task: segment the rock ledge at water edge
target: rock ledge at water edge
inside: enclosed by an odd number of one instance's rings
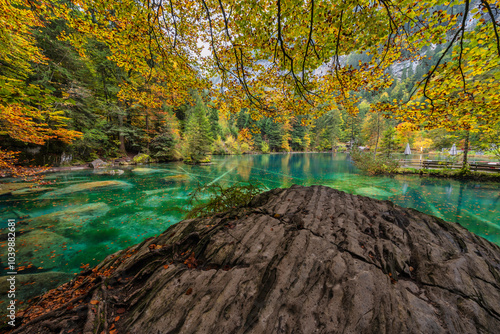
[[[276,189],[255,197],[248,206],[203,219],[185,220],[171,227],[161,235],[106,258],[94,271],[99,273],[88,293],[18,329],[18,333],[65,333],[69,332],[98,333],[114,330],[118,333],[379,333],[496,333],[500,330],[500,248],[457,225],[392,203],[349,194],[322,186],[294,186],[288,189]]]

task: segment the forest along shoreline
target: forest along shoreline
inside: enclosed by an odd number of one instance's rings
[[[499,167],[495,165],[495,169],[479,171],[470,170],[470,168],[463,169],[439,168],[425,168],[421,167],[413,168],[400,166],[401,162],[396,159],[385,159],[378,161],[372,158],[368,157],[368,160],[375,160],[369,164],[366,163],[366,158],[361,162],[351,159],[356,167],[370,175],[412,175],[424,177],[430,177],[447,178],[459,180],[486,181],[491,181],[500,182],[500,171]],[[109,172],[113,174],[113,169],[119,167],[156,163],[156,161],[147,155],[142,154],[132,155],[126,158],[112,159],[107,159],[103,160],[99,158],[89,163],[80,164],[73,166],[53,166],[43,171],[43,173],[100,169],[106,170],[111,169]],[[325,151],[306,152],[296,151],[289,152],[271,152],[266,154],[313,154],[330,153],[334,154],[337,152]],[[259,155],[264,153],[256,152],[246,152],[245,154]],[[371,156],[371,152],[365,152],[365,156]],[[220,154],[214,156],[224,156],[233,154]],[[393,166],[385,167],[391,164],[392,162]]]

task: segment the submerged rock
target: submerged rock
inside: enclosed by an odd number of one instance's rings
[[[16,259],[18,264],[25,267],[32,266],[36,269],[49,269],[64,266],[68,259],[63,254],[62,245],[66,245],[70,240],[56,233],[50,231],[34,230],[16,237],[16,250],[17,248]],[[6,253],[8,247],[2,247],[2,253]],[[7,254],[0,254],[3,260],[7,258]]]
[[[43,272],[31,274],[22,274],[19,272],[16,276],[16,298],[20,301],[26,301],[34,297],[45,293],[46,291],[70,280],[74,275],[68,273],[47,271],[49,272]],[[0,297],[0,299],[5,303],[9,303],[10,301],[6,292],[10,290],[10,285],[7,279],[11,276],[0,276],[0,291],[5,292]],[[5,310],[0,310],[0,314],[5,313]]]
[[[41,198],[51,198],[63,195],[80,192],[87,191],[92,191],[111,188],[121,187],[125,187],[130,186],[128,183],[121,181],[107,180],[109,181],[100,181],[80,183],[56,190],[42,195]]]
[[[380,188],[374,187],[362,187],[364,188],[359,188],[355,190],[356,194],[365,196],[381,198],[387,198],[393,195],[393,194],[387,191]]]
[[[90,204],[71,206],[60,211],[58,211],[48,214],[24,220],[22,224],[27,224],[28,229],[35,228],[40,229],[42,228],[47,229],[47,228],[62,234],[69,233],[81,228],[85,224],[107,213],[111,209],[106,203],[92,203]]]
[[[117,169],[115,170],[100,171],[95,173],[95,174],[100,175],[120,175],[124,173],[124,171],[120,169]]]
[[[149,196],[150,195],[154,195],[163,193],[171,191],[178,189],[180,188],[178,187],[172,187],[168,188],[163,188],[151,190],[148,190],[144,191],[145,194]]]
[[[185,174],[176,174],[174,175],[170,175],[163,177],[163,181],[167,182],[178,181],[187,181],[191,178],[189,178],[189,175]]]
[[[33,183],[19,182],[14,182],[10,183],[4,183],[0,184],[0,196],[7,195],[11,195],[13,192],[32,187],[32,186],[36,184]]]
[[[54,190],[56,188],[50,187],[35,187],[31,188],[27,188],[19,190],[14,191],[13,190],[12,195],[17,196],[22,195],[26,195],[43,192],[50,191]]]
[[[158,172],[158,170],[150,168],[136,168],[132,169],[132,172],[138,174],[149,174]]]
[[[276,189],[255,197],[248,206],[202,219],[186,220],[171,227],[159,236],[106,258],[90,275],[95,278],[86,297],[41,317],[18,329],[17,333],[101,332],[105,328],[114,328],[119,333],[493,333],[500,329],[500,248],[457,225],[392,203],[346,193],[322,186],[304,187],[294,186],[289,189]],[[66,300],[59,295],[60,304],[71,300],[71,287],[66,285]]]

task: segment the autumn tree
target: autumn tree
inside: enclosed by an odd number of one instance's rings
[[[0,94],[0,136],[10,140],[30,144],[43,145],[49,140],[57,140],[68,143],[81,135],[80,133],[66,128],[68,120],[59,106],[64,103],[64,96],[59,98],[52,96],[51,91],[41,85],[29,82],[29,78],[33,73],[33,64],[42,64],[47,60],[37,46],[31,28],[43,26],[42,18],[47,10],[46,5],[22,0],[6,1],[1,0],[0,5],[0,19],[3,25],[0,31],[0,81],[1,85]],[[17,163],[16,152],[0,150],[0,168],[7,168],[15,175],[20,171],[13,167]]]
[[[8,23],[1,33],[3,96],[2,130],[8,137],[40,143],[52,136],[69,141],[79,134],[64,129],[65,119],[52,95],[21,77],[31,71],[32,64],[43,63],[45,59],[33,42],[30,29],[40,27],[49,17],[65,21],[68,28],[59,34],[58,39],[67,42],[86,60],[92,59],[92,43],[103,45],[110,51],[106,58],[124,74],[116,83],[112,105],[105,105],[105,111],[123,150],[134,143],[147,146],[158,133],[154,124],[164,105],[175,108],[193,102],[189,91],[209,88],[213,104],[222,113],[237,113],[243,109],[247,110],[253,122],[268,119],[283,123],[302,116],[306,126],[325,113],[325,102],[341,110],[344,130],[350,129],[350,142],[355,140],[357,117],[365,91],[375,95],[390,92],[395,98],[375,101],[370,109],[426,129],[440,127],[452,131],[464,131],[468,139],[494,131],[500,120],[498,110],[500,99],[498,94],[500,45],[498,15],[499,0],[471,0],[331,1],[231,0],[125,1],[82,0],[43,3],[16,0],[1,3],[3,21]],[[405,62],[418,62],[416,81],[398,85],[391,74],[391,67]],[[262,136],[273,150],[282,150],[293,144],[293,139],[278,133],[279,127],[267,124]],[[427,60],[423,54],[433,45],[440,49]],[[201,51],[207,45],[212,55],[202,58]],[[15,132],[9,124],[21,124]],[[237,131],[231,136],[237,141]]]
[[[376,155],[382,134],[385,131],[387,124],[386,120],[381,112],[377,111],[373,111],[368,114],[363,124],[362,131],[363,136],[365,140],[365,143],[369,145],[373,149],[374,155]]]
[[[388,74],[391,65],[409,61],[426,64],[417,68],[422,72],[410,91],[405,87],[397,86],[393,89],[396,99],[381,101],[373,109],[395,117],[401,122],[407,122],[427,128],[442,127],[450,131],[462,129],[471,133],[487,131],[498,122],[498,97],[496,85],[498,78],[495,68],[499,61],[500,51],[497,16],[498,1],[448,1],[444,0],[422,1],[368,1],[338,2],[313,0],[298,3],[291,1],[248,1],[242,2],[202,1],[199,7],[201,16],[206,19],[200,23],[206,29],[205,42],[211,46],[213,67],[221,78],[220,99],[237,106],[251,105],[263,115],[272,116],[293,113],[321,114],[320,104],[330,99],[353,115],[357,113],[358,91],[381,91],[393,86],[392,78]],[[431,59],[424,59],[422,52],[432,45],[437,45],[438,49]],[[342,58],[353,54],[362,55],[356,63]],[[468,26],[471,18],[480,21],[475,29]]]
[[[253,150],[254,146],[253,136],[251,132],[248,128],[243,128],[238,132],[238,136],[237,139],[239,146],[240,144],[241,153],[249,152],[249,151]]]
[[[404,145],[408,144],[413,145],[415,139],[417,128],[413,123],[407,122],[402,122],[396,126],[396,134],[398,141],[402,143]]]

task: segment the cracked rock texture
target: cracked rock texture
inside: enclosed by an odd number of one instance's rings
[[[110,256],[99,265],[99,271],[115,266],[115,273],[87,298],[84,305],[70,310],[64,309],[19,330],[23,333],[56,333],[74,328],[76,332],[99,333],[106,328],[115,328],[118,333],[401,333],[500,333],[500,248],[457,225],[392,203],[349,194],[322,186],[294,186],[288,189],[276,189],[255,197],[249,206],[203,219],[186,220],[171,227],[157,238],[151,238],[129,250]],[[85,312],[92,299],[100,301],[98,312]]]

